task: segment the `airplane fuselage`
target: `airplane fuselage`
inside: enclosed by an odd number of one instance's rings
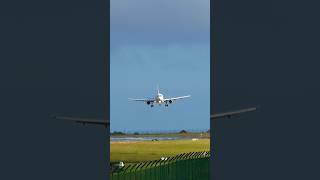
[[[155,98],[155,103],[156,103],[160,104],[164,102],[164,98],[163,94],[158,93],[156,97]]]

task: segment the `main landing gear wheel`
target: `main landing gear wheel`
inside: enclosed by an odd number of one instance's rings
[[[168,104],[165,104],[166,107],[168,107]]]
[[[152,103],[151,107],[155,106],[153,105]]]

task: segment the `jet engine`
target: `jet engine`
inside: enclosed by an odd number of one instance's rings
[[[169,100],[170,105],[172,102],[172,100]]]

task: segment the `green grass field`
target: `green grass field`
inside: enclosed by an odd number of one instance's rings
[[[128,142],[111,142],[110,153],[110,162],[117,162],[122,161],[127,163],[131,163],[144,161],[160,159],[162,157],[169,157],[188,152],[209,151],[210,149],[210,138],[203,138],[205,139],[200,139],[196,141],[192,141],[191,139],[173,140],[161,141],[150,141]]]

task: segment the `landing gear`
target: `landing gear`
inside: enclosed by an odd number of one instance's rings
[[[155,105],[151,104],[150,107],[153,107]]]
[[[168,107],[168,104],[165,104],[166,107]]]

